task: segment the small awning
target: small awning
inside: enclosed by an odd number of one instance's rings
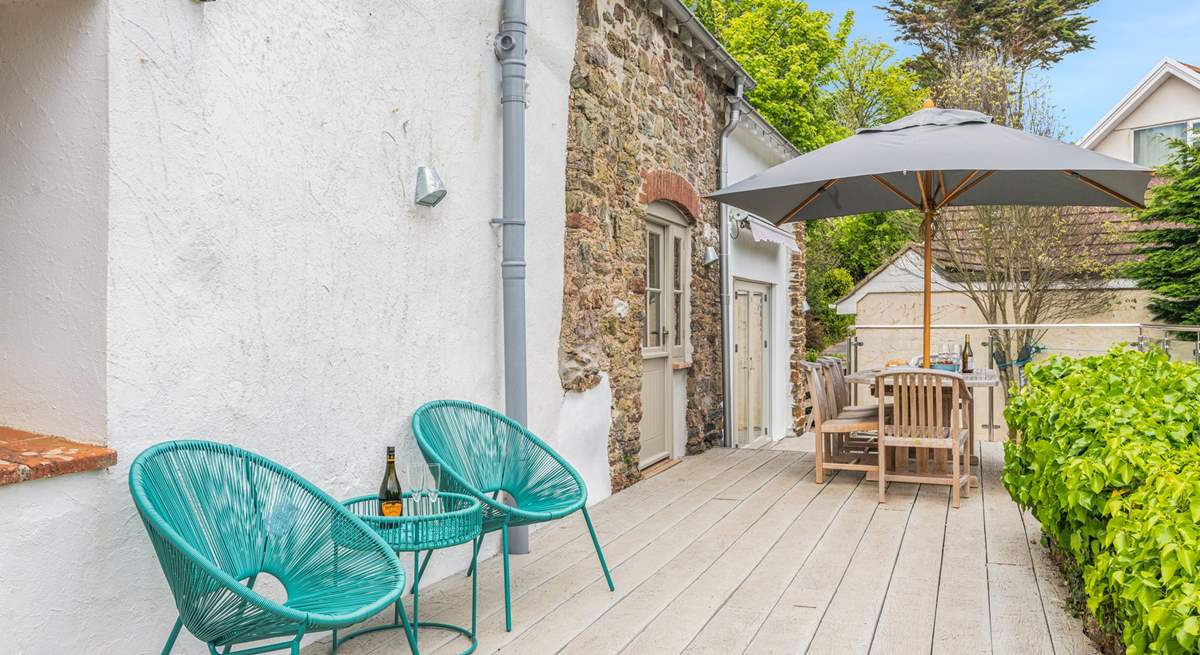
[[[800,252],[800,248],[791,233],[782,229],[776,227],[756,217],[748,217],[748,223],[752,238],[758,242],[772,242],[783,246],[794,252]]]

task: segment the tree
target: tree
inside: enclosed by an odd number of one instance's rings
[[[806,298],[810,307],[810,316],[822,328],[808,335],[811,347],[820,350],[845,338],[852,321],[851,317],[838,315],[829,305],[847,293],[854,285],[915,237],[919,218],[914,211],[873,213],[815,221],[806,227]]]
[[[830,13],[810,10],[805,3],[794,0],[698,0],[695,14],[738,60],[759,85],[747,95],[758,111],[801,151],[810,151],[844,137],[860,127],[894,120],[918,108],[924,94],[903,62],[892,61],[895,50],[885,44],[862,40],[848,41],[854,14],[848,11],[836,24]],[[911,237],[908,219],[895,220],[888,213],[818,222],[797,230],[797,236],[806,235],[806,295],[814,322],[807,333],[810,344],[818,350],[844,337],[850,318],[838,316],[828,306]]]
[[[1110,255],[1117,229],[1101,218],[1106,214],[1079,208],[1011,206],[985,206],[947,210],[940,216],[935,237],[937,263],[950,272],[988,324],[1044,324],[1107,310],[1115,299],[1115,290],[1097,282],[1112,278],[1117,269]],[[1061,137],[1062,131],[1056,110],[1046,101],[1043,87],[1026,87],[1023,102],[1013,97],[1020,92],[1011,69],[979,57],[956,69],[959,73],[938,83],[939,92],[956,100],[955,106],[1004,116],[1003,107],[1023,105],[1025,130],[1051,137]],[[989,338],[1005,362],[1019,361],[1045,333],[1039,330],[1008,329],[991,331]],[[1016,371],[1010,367],[1000,370],[1007,384],[1015,382]]]
[[[1200,139],[1190,146],[1180,139],[1172,143],[1174,154],[1172,161],[1158,171],[1158,175],[1167,178],[1169,182],[1154,188],[1147,208],[1139,214],[1139,221],[1155,226],[1137,234],[1137,238],[1143,245],[1137,250],[1145,258],[1125,269],[1140,287],[1154,292],[1149,307],[1155,318],[1171,324],[1200,325]]]
[[[695,14],[755,80],[758,85],[746,95],[752,103],[786,138],[803,151],[813,150],[845,136],[846,132],[829,114],[826,88],[833,80],[833,64],[844,47],[853,22],[853,13],[849,11],[835,27],[830,13],[810,10],[805,3],[792,0],[699,0]]]
[[[912,61],[912,67],[923,85],[932,87],[953,74],[952,68],[959,62],[982,58],[1013,71],[1016,90],[1014,111],[1017,120],[1008,124],[1020,126],[1027,75],[1035,69],[1046,69],[1070,54],[1092,48],[1095,39],[1087,32],[1095,20],[1083,13],[1098,0],[891,0],[882,8],[898,31],[900,39],[917,45],[922,53]]]
[[[903,61],[895,61],[895,49],[885,43],[856,39],[841,51],[833,63],[833,74],[829,89],[829,109],[831,117],[842,127],[850,131],[891,121],[918,109],[926,94]]]

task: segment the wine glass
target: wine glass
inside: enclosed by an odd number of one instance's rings
[[[440,495],[440,489],[441,467],[439,464],[430,463],[428,466],[430,482],[433,484],[429,489],[429,493],[432,507],[431,509],[432,513],[442,513],[442,499]]]

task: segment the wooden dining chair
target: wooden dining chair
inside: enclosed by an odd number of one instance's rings
[[[821,362],[804,362],[808,375],[814,423],[813,427],[815,446],[815,481],[823,484],[826,471],[847,470],[871,472],[878,470],[878,451],[875,434],[880,424],[876,415],[839,416],[836,412],[836,402],[830,393],[827,368]]]
[[[877,411],[877,403],[869,403],[854,405],[850,404],[850,389],[843,370],[841,360],[831,357],[821,357],[816,361],[825,366],[827,371],[827,393],[834,399],[836,416],[841,417],[860,416],[865,414],[874,415]],[[891,402],[886,400],[885,405],[890,410]]]
[[[890,389],[894,404],[892,411],[886,412],[882,401],[877,408],[879,460],[891,464],[879,467],[879,500],[884,503],[887,480],[950,485],[952,507],[960,507],[960,489],[963,495],[969,496],[970,464],[969,434],[971,393],[962,376],[957,373],[905,367],[882,370],[876,378],[876,389]],[[929,466],[929,452],[948,451],[950,462],[950,473]],[[909,471],[909,448],[915,449],[916,472]]]

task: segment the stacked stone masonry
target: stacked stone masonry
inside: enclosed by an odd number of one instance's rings
[[[645,220],[647,205],[657,200],[671,203],[691,221],[691,356],[687,374],[687,452],[695,454],[720,443],[723,434],[720,269],[700,263],[707,246],[719,246],[718,204],[701,198],[716,186],[721,132],[725,122],[725,87],[642,3],[605,0],[580,0],[579,29],[571,85],[567,149],[564,307],[560,348],[560,375],[563,389],[578,391],[594,388],[606,373],[613,395],[608,451],[613,491],[624,488],[640,479],[639,463],[642,371],[641,337],[644,318]]]

